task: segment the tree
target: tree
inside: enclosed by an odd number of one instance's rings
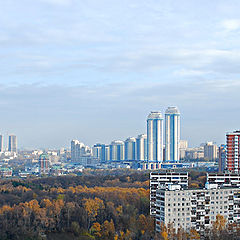
[[[189,232],[190,236],[190,239],[192,240],[196,240],[200,239],[200,235],[195,229],[191,228]]]
[[[93,221],[95,220],[99,210],[104,208],[105,207],[103,201],[100,199],[95,197],[95,199],[83,199],[83,203],[85,210],[87,213],[89,221],[88,225],[88,229],[89,229],[91,221]]]

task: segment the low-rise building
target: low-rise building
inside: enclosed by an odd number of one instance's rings
[[[6,178],[7,177],[12,177],[12,168],[4,167],[0,167],[0,177]]]

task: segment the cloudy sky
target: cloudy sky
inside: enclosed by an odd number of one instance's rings
[[[20,147],[55,147],[70,146],[70,139],[78,139],[89,145],[99,142],[108,143],[115,139],[123,139],[146,132],[146,117],[151,110],[159,110],[164,112],[167,106],[176,105],[181,110],[182,139],[187,139],[192,147],[209,140],[219,143],[225,142],[225,132],[240,128],[240,113],[239,109],[240,95],[240,0],[203,0],[199,1],[191,0],[174,1],[170,0],[20,0],[0,0],[0,106],[1,118],[0,131],[5,135],[12,133],[17,134]]]

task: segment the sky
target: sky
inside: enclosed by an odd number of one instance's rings
[[[203,0],[199,1],[191,0],[113,0],[4,0],[0,1],[0,109],[1,116],[0,131],[6,139],[8,134],[17,134],[19,147],[30,148],[50,148],[69,147],[71,139],[77,139],[90,146],[96,143],[108,143],[117,139],[123,140],[130,136],[135,136],[146,132],[146,119],[149,112],[158,110],[164,113],[168,106],[178,106],[181,113],[181,138],[189,141],[191,147],[207,141],[213,141],[219,144],[224,143],[226,132],[240,129],[240,115],[239,107],[240,99],[240,0]]]

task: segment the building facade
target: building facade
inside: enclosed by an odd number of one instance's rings
[[[143,134],[139,135],[136,139],[136,160],[138,160],[142,161],[147,160],[147,136],[146,134]]]
[[[240,223],[240,192],[239,188],[221,188],[223,189],[209,187],[206,189],[188,189],[182,190],[180,185],[173,185],[166,189],[158,189],[156,195],[156,231],[160,232],[162,223],[166,225],[171,224],[175,230],[179,229],[181,227],[184,229],[189,229],[193,228],[204,234],[205,229],[210,228],[215,220],[218,214],[224,216],[228,223],[234,223],[232,222]]]
[[[50,170],[50,165],[49,156],[46,154],[41,154],[39,158],[39,171],[41,175],[45,174],[49,174]]]
[[[10,152],[15,152],[16,154],[17,150],[17,137],[14,135],[9,135],[8,150]]]
[[[179,149],[179,156],[180,160],[183,159],[185,159],[186,155],[186,151],[188,148],[188,141],[186,140],[180,140]]]
[[[85,145],[77,140],[72,140],[71,143],[71,161],[76,162],[78,162],[83,153]]]
[[[126,139],[124,143],[125,147],[125,160],[127,160],[131,161],[136,159],[136,138],[132,137],[131,137],[127,139]]]
[[[180,113],[177,107],[168,107],[165,113],[165,161],[171,161],[178,162],[180,159],[180,155],[179,151],[180,145]]]
[[[0,135],[0,152],[3,152],[3,135]]]
[[[226,145],[222,144],[219,148],[218,164],[218,172],[220,173],[224,172],[224,171],[226,167]]]
[[[148,115],[147,122],[147,159],[148,161],[161,162],[163,161],[163,120],[161,112],[152,112]]]
[[[226,160],[226,166],[228,171],[231,172],[239,173],[240,167],[240,131],[235,131],[226,134],[227,149]]]
[[[119,140],[117,140],[113,141],[110,145],[110,161],[122,161],[126,158],[125,157],[124,142]]]
[[[206,181],[210,184],[217,184],[219,188],[220,187],[240,187],[240,175],[236,173],[207,173],[207,179]]]
[[[204,159],[208,161],[213,161],[217,159],[218,157],[218,149],[217,145],[216,145],[212,142],[207,142],[204,146]]]
[[[102,162],[102,144],[95,144],[92,149],[93,157],[97,159],[101,162]]]
[[[150,213],[153,217],[156,213],[156,193],[157,189],[161,188],[166,187],[169,185],[176,184],[178,184],[184,188],[184,189],[188,187],[188,172],[170,172],[172,171],[166,172],[162,172],[156,171],[158,172],[151,172],[150,175]]]

